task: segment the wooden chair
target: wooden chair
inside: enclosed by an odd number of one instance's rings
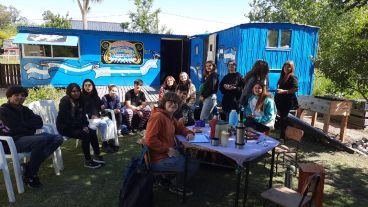
[[[286,141],[291,141],[296,142],[296,148],[290,148],[287,146],[283,144],[281,144],[275,148],[276,158],[276,165],[275,169],[277,174],[278,166],[278,159],[280,154],[284,155],[283,156],[283,167],[285,163],[285,156],[291,154],[295,154],[293,163],[295,167],[297,167],[298,157],[299,145],[301,141],[304,134],[304,131],[300,129],[298,129],[294,127],[288,126],[286,129],[285,134],[285,138],[284,143],[288,142]]]
[[[265,191],[260,195],[265,199],[264,203],[264,207],[265,205],[267,200],[280,206],[287,207],[297,207],[312,206],[312,202],[315,196],[317,187],[320,179],[320,175],[321,174],[317,173],[309,177],[308,181],[308,185],[306,185],[301,193],[295,191],[287,187],[271,188],[266,191]]]

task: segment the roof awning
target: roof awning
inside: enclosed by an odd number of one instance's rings
[[[30,44],[45,45],[49,45],[70,46],[77,46],[78,44],[78,40],[79,40],[78,36],[57,35],[40,34],[22,33],[18,33],[13,41],[13,43],[20,44]]]

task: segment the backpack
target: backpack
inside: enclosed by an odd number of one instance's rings
[[[141,153],[140,157],[135,159],[133,158],[130,162],[128,168],[126,172],[124,181],[119,194],[119,207],[153,207],[153,189],[154,177],[152,173],[150,173],[145,164],[144,160],[144,156],[148,149],[145,145]]]

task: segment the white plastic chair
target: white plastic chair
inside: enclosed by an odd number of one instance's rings
[[[47,130],[49,133],[59,135],[59,132],[57,131],[56,124],[57,112],[55,102],[52,100],[42,100],[38,101],[35,101],[30,103],[28,106],[34,113],[38,115],[42,118],[44,127],[43,128]],[[64,168],[61,150],[60,146],[54,153],[54,158],[56,158],[56,162],[59,170],[63,170]],[[64,136],[64,140],[66,140],[69,138]],[[60,172],[57,173],[60,174]]]
[[[6,158],[3,147],[2,143],[0,141],[0,171],[1,169],[4,177],[4,179],[8,196],[9,202],[13,203],[14,201],[15,203],[15,197],[11,180],[8,167],[6,160]]]
[[[23,193],[24,191],[24,185],[22,175],[23,174],[21,169],[20,160],[24,158],[24,161],[31,156],[31,152],[26,152],[18,153],[14,142],[12,137],[8,136],[0,136],[0,140],[1,140],[5,141],[8,145],[10,152],[10,154],[6,154],[6,158],[11,159],[12,159],[14,171],[18,192],[19,193]],[[53,160],[53,164],[55,172],[56,175],[60,175],[60,168],[58,163],[59,163],[56,152],[54,152]],[[43,130],[38,130],[38,132],[43,131],[48,133],[52,133],[49,131],[50,127],[43,127]]]

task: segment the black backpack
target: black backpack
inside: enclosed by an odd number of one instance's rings
[[[133,159],[130,162],[128,168],[126,172],[124,181],[119,194],[119,207],[150,207],[154,206],[153,203],[153,190],[154,176],[149,171],[144,161],[144,156],[148,149],[145,145],[139,158]]]

